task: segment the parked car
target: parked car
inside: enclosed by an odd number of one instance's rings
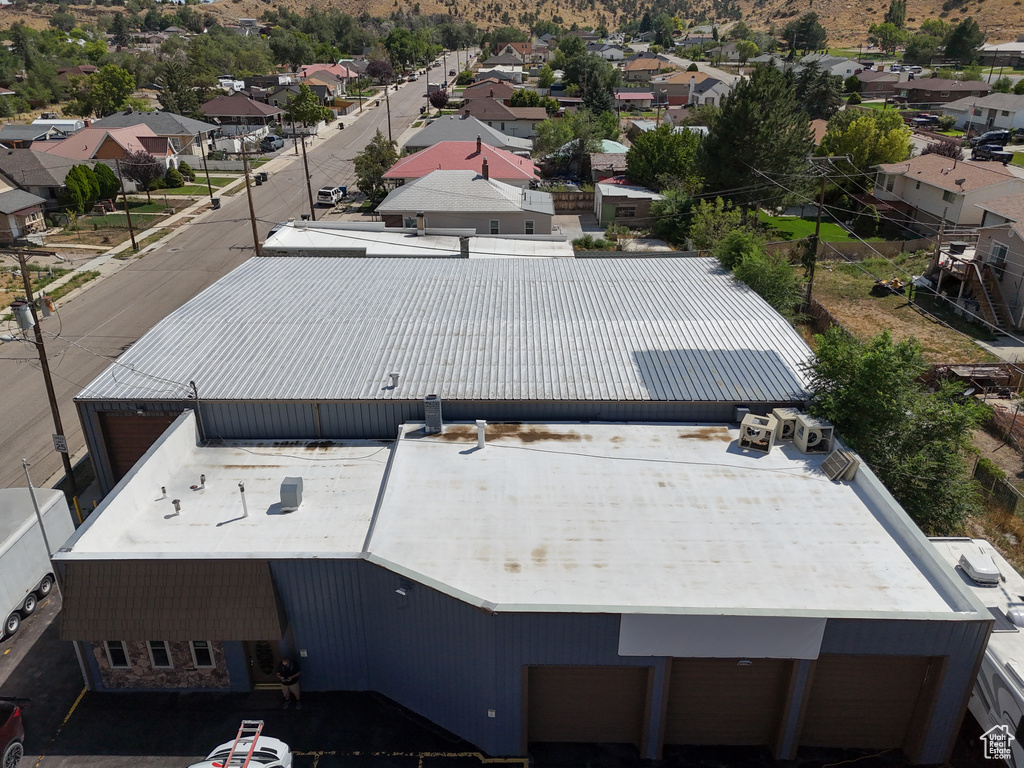
[[[975,146],[972,150],[971,155],[971,160],[995,160],[1000,162],[1005,165],[1009,163],[1013,158],[1013,152],[1006,151],[1002,145],[995,143],[990,144],[984,144]]]
[[[260,147],[261,151],[267,152],[274,151],[283,147],[284,145],[284,139],[278,136],[266,136],[261,140]]]
[[[256,747],[253,751],[252,759],[249,764],[254,768],[291,768],[293,763],[292,753],[288,745],[277,739],[261,735],[256,739]],[[223,768],[226,760],[231,753],[236,740],[231,740],[220,745],[213,750],[204,761],[194,764],[188,768]],[[252,737],[239,739],[239,748],[231,760],[231,768],[243,765],[244,761],[252,742]]]
[[[345,197],[347,190],[345,187],[338,186],[336,187],[324,187],[319,189],[317,195],[317,204],[333,206]]]
[[[997,144],[1004,147],[1010,140],[1012,133],[1008,130],[991,130],[970,139],[970,145],[974,146],[986,144]]]
[[[904,71],[904,67],[902,65],[896,64],[892,64],[890,67],[890,72],[900,72]]]
[[[8,698],[0,698],[0,768],[17,768],[23,756],[24,727],[21,715],[21,703],[27,700]]]
[[[938,116],[926,113],[922,113],[910,119],[909,122],[912,127],[923,128],[934,128],[938,126],[940,122],[940,117]]]

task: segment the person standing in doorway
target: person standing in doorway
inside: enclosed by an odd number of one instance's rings
[[[297,664],[289,657],[283,657],[276,670],[277,676],[281,682],[283,700],[283,709],[289,709],[291,702],[291,698],[294,697],[296,709],[301,709],[299,680],[301,672]]]

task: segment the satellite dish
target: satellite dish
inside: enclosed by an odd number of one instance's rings
[[[954,183],[959,186],[962,186],[966,179],[965,178],[955,179]]]

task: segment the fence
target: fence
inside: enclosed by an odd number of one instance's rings
[[[594,205],[594,192],[568,191],[552,193],[554,209],[556,213],[581,212],[586,212],[593,211]]]
[[[206,165],[207,169],[211,171],[244,171],[243,160],[207,160]],[[202,169],[202,160],[194,165],[193,169],[200,173]]]
[[[927,237],[908,240],[875,242],[871,243],[853,242],[818,242],[817,257],[822,260],[855,261],[876,257],[880,254],[885,257],[894,257],[905,251],[910,252],[933,249],[936,241],[932,238]],[[769,250],[787,252],[795,248],[803,246],[803,242],[775,242],[768,246]]]
[[[1024,494],[1002,477],[1001,472],[992,462],[980,459],[976,461],[973,473],[974,478],[979,484],[982,490],[989,500],[1003,509],[1015,515],[1020,516],[1024,515]]]

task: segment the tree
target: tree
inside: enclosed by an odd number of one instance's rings
[[[688,130],[676,133],[671,125],[663,124],[653,130],[641,132],[634,140],[626,156],[628,179],[634,183],[659,190],[691,180],[694,162],[700,138],[698,134]]]
[[[612,110],[614,105],[613,96],[613,89],[619,83],[620,73],[611,64],[595,54],[586,54],[568,59],[564,69],[564,82],[579,86],[584,106],[595,113]]]
[[[983,419],[983,408],[972,398],[963,398],[959,386],[947,384],[930,394],[919,380],[927,366],[919,344],[914,337],[895,343],[887,330],[867,341],[859,341],[836,327],[816,337],[817,351],[809,370],[814,413],[831,421],[847,443],[856,450],[915,522],[930,536],[959,533],[967,515],[978,510],[977,493],[966,464],[972,430]]]
[[[651,216],[654,221],[652,228],[654,235],[673,244],[679,245],[683,244],[689,232],[694,200],[681,188],[664,189],[663,199],[654,201],[651,206]]]
[[[963,65],[973,64],[977,59],[977,50],[984,41],[984,35],[973,17],[969,17],[957,25],[950,34],[945,49],[945,57]]]
[[[557,112],[560,106],[557,100],[553,98],[545,96],[541,96],[536,90],[525,89],[517,89],[508,100],[507,105],[513,107],[544,107],[550,115]]]
[[[1004,75],[995,80],[995,81],[992,85],[992,89],[994,92],[1005,93],[1011,93],[1014,85],[1013,81],[1008,76]]]
[[[133,42],[132,29],[127,19],[124,14],[118,13],[114,15],[110,30],[113,44],[118,48],[130,46]]]
[[[908,63],[928,66],[935,57],[939,55],[943,43],[942,38],[929,34],[920,32],[910,37],[906,44],[904,55],[904,61]]]
[[[708,135],[702,142],[699,157],[699,165],[707,191],[716,192],[742,206],[751,206],[756,203],[779,204],[788,196],[784,189],[773,184],[765,188],[754,191],[749,188],[766,177],[774,179],[786,178],[781,184],[792,188],[789,176],[802,172],[813,145],[808,119],[798,103],[792,77],[773,66],[757,65],[748,80],[740,81],[729,96],[723,99],[721,110]]]
[[[127,71],[118,66],[108,63],[87,78],[87,101],[92,111],[99,117],[105,117],[121,110],[126,106],[136,86],[135,78]]]
[[[284,119],[293,123],[298,123],[304,126],[315,125],[322,121],[326,122],[332,115],[328,108],[321,106],[316,96],[305,82],[299,85],[299,94],[289,97],[285,107]]]
[[[719,197],[714,200],[702,200],[695,206],[689,230],[689,238],[694,249],[705,251],[713,249],[728,233],[742,226],[741,217],[741,211],[723,198]]]
[[[376,199],[385,192],[384,174],[398,161],[398,154],[396,144],[385,137],[378,128],[374,137],[354,159],[354,166],[357,187],[372,200]]]
[[[753,41],[742,39],[736,43],[736,52],[740,59],[741,65],[745,65],[748,60],[757,56],[759,52],[758,46]]]
[[[115,198],[120,190],[120,184],[119,180],[110,167],[99,161],[93,169],[99,189],[99,200],[110,200]]]
[[[168,168],[164,176],[164,181],[168,188],[178,188],[183,187],[185,183],[181,173],[173,167],[168,167]]]
[[[783,31],[782,36],[791,51],[802,51],[806,52],[819,50],[825,47],[827,42],[827,32],[819,22],[817,13],[810,12],[787,24]]]
[[[146,190],[147,198],[151,203],[150,186],[154,181],[163,177],[164,173],[162,165],[152,155],[145,151],[140,150],[128,154],[120,160],[120,166],[123,176],[135,182],[140,188]]]
[[[552,68],[549,63],[545,63],[540,69],[538,79],[538,88],[547,89],[551,87],[555,80],[554,70]]]
[[[728,30],[728,38],[734,41],[745,40],[750,40],[753,34],[752,30],[748,26],[744,21],[740,20]]]
[[[904,29],[906,22],[906,0],[891,0],[889,8],[886,12],[884,18],[884,22],[891,24],[900,29]]]
[[[276,28],[270,38],[269,44],[275,63],[287,65],[294,71],[300,69],[303,64],[312,62],[315,57],[314,47],[309,37],[302,33],[283,30]]]
[[[855,75],[850,75],[844,82],[844,90],[848,93],[856,93],[860,91],[862,86],[859,78]]]
[[[456,81],[456,85],[463,86],[471,84],[473,81],[473,75],[472,71],[468,70],[464,70],[457,75]]]
[[[744,257],[764,249],[765,239],[746,227],[738,227],[724,234],[712,249],[713,255],[725,269],[732,271],[741,263]]]
[[[587,51],[585,42],[577,35],[567,35],[558,42],[557,48],[558,52],[562,54],[566,60],[579,56],[586,55]]]
[[[1017,95],[1024,95],[1024,79],[1020,79],[1015,85],[1013,89],[1013,93]]]
[[[887,21],[881,24],[873,24],[869,29],[868,39],[879,46],[885,53],[891,53],[895,51],[898,46],[907,41],[907,33],[894,23]],[[900,0],[892,0],[897,3]]]
[[[77,24],[77,19],[72,13],[68,12],[66,6],[61,6],[56,13],[51,16],[49,20],[49,25],[65,33],[70,32]]]
[[[560,120],[544,120],[536,126],[535,150],[540,154],[546,156],[546,162],[557,168],[571,168],[580,173],[588,162],[590,153],[599,151],[601,135],[599,123],[588,110],[582,109],[574,113],[568,113]]]
[[[199,114],[200,106],[200,98],[195,86],[195,77],[191,68],[178,61],[170,60],[163,65],[162,73],[158,79],[162,86],[158,99],[161,106],[165,111],[189,117],[195,117]]]
[[[446,89],[437,89],[429,95],[428,100],[433,107],[439,110],[443,109],[449,103],[449,95]]]
[[[395,70],[390,62],[382,59],[374,59],[369,62],[366,68],[366,75],[375,80],[378,84],[385,83],[389,83],[395,81]]]
[[[733,276],[746,284],[778,312],[788,319],[792,319],[803,296],[802,280],[783,252],[768,252],[761,243],[746,250],[733,270]],[[729,236],[733,238],[743,236],[744,230],[737,230]]]
[[[821,156],[846,156],[850,160],[834,161],[847,165],[848,171],[870,173],[873,166],[878,164],[899,162],[911,157],[911,131],[904,123],[900,113],[894,109],[882,110],[873,110],[869,113],[850,111],[839,112],[831,118],[825,135],[816,153]],[[844,180],[841,184],[849,183]]]
[[[819,67],[815,62],[802,69],[796,80],[795,89],[797,101],[811,119],[829,119],[838,111],[843,102],[842,96],[843,86],[842,78]]]

